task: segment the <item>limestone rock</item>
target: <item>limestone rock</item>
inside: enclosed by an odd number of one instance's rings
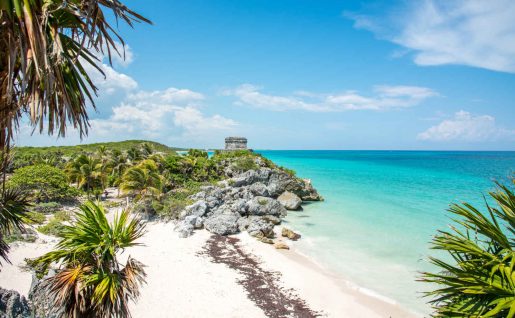
[[[300,208],[302,201],[297,195],[291,192],[287,191],[285,191],[276,199],[288,210],[297,210]]]
[[[257,183],[253,183],[249,188],[249,189],[252,193],[253,194],[257,196],[264,196],[268,197],[270,195],[267,186],[261,182],[255,182]]]
[[[247,229],[246,229],[248,233],[252,236],[257,237],[266,237],[268,238],[273,237],[273,229],[274,225],[273,224],[268,222],[264,219],[261,217],[252,216],[250,217],[249,218],[249,223]]]
[[[260,237],[262,238],[255,238],[259,241],[267,244],[274,244],[274,243],[273,239],[265,237]]]
[[[65,314],[62,308],[56,308],[53,304],[53,299],[50,298],[47,290],[44,286],[44,281],[49,278],[50,278],[56,274],[55,270],[50,269],[48,273],[43,278],[39,279],[37,277],[33,272],[32,281],[28,296],[30,303],[30,307],[32,311],[32,317],[39,317],[52,318],[65,317]]]
[[[287,212],[285,208],[276,200],[268,197],[256,196],[247,203],[248,207],[248,213],[252,215],[267,215],[282,216],[286,216]]]
[[[177,223],[174,229],[178,233],[179,237],[184,238],[188,237],[192,235],[194,230],[194,224],[192,224],[191,219],[186,220],[186,219]],[[197,216],[192,216],[195,217]]]
[[[205,201],[201,200],[198,201],[190,205],[185,208],[186,212],[186,215],[194,215],[200,217],[204,216],[207,211],[207,205]]]
[[[281,231],[281,235],[295,241],[299,239],[301,236],[301,235],[291,230],[284,227],[283,227]]]
[[[284,249],[289,250],[289,246],[285,243],[281,241],[278,241],[274,243],[274,247],[277,249]]]
[[[27,300],[17,292],[13,290],[7,290],[0,287],[0,317],[4,318],[25,318],[31,317],[31,312]]]
[[[216,214],[209,217],[204,221],[204,227],[209,231],[216,234],[223,235],[235,234],[238,233],[238,219],[240,218],[239,214],[231,213],[224,213],[220,214]]]

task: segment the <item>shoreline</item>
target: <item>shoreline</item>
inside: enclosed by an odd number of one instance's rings
[[[312,312],[304,317],[339,317],[343,316],[358,317],[419,317],[399,306],[368,294],[351,282],[331,274],[310,259],[295,250],[277,250],[271,245],[260,242],[245,232],[223,238],[234,240],[241,251],[238,255],[229,256],[230,263],[243,257],[248,259],[240,264],[244,269],[250,259],[252,266],[260,268],[252,278],[267,282],[265,290],[254,284],[252,294],[240,283],[246,277],[239,271],[223,263],[216,262],[205,253],[209,240],[217,237],[205,230],[200,230],[188,238],[179,238],[173,228],[173,222],[147,222],[147,232],[141,241],[144,245],[128,249],[122,254],[122,259],[130,255],[144,263],[147,274],[147,283],[141,287],[141,296],[137,303],[131,303],[130,307],[134,317],[168,317],[170,313],[182,317],[204,317],[208,315],[214,317],[288,317],[281,310],[290,308],[289,315],[298,313],[285,304],[289,304],[305,313]],[[18,265],[22,265],[24,257],[36,257],[50,250],[56,241],[41,236],[37,243],[21,243],[13,247],[11,255],[13,264],[4,266],[0,274],[0,287],[16,290],[26,297],[32,280],[31,272],[23,271]],[[263,312],[263,306],[269,305],[278,298],[280,305]],[[275,298],[266,296],[270,292]]]
[[[331,272],[325,268],[314,259],[302,253],[290,244],[290,250],[277,250],[271,246],[260,243],[246,233],[234,235],[241,239],[244,249],[260,258],[264,266],[273,270],[277,270],[282,274],[283,284],[293,288],[315,310],[323,307],[328,317],[338,317],[342,314],[352,315],[352,317],[422,317],[422,314],[410,310],[400,305],[396,301],[367,288],[362,287],[338,274]],[[292,267],[296,273],[291,272]]]

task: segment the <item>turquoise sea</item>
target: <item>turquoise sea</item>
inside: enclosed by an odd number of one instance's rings
[[[294,247],[300,252],[315,260],[325,268],[374,293],[395,301],[401,305],[416,312],[427,314],[430,308],[420,293],[428,287],[415,281],[419,271],[432,269],[425,259],[432,253],[428,244],[437,229],[446,228],[449,223],[449,215],[446,210],[450,203],[466,201],[481,207],[484,206],[482,195],[493,189],[493,180],[506,181],[515,170],[515,152],[457,152],[423,151],[257,151],[278,164],[295,170],[300,177],[311,179],[314,185],[324,198],[325,202],[306,204],[303,211],[289,213],[285,221],[304,236]]]

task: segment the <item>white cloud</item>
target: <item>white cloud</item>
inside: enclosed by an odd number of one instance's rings
[[[443,120],[442,122],[437,125],[431,127],[422,133],[418,134],[417,138],[421,140],[438,141],[456,141],[476,142],[496,140],[515,136],[515,130],[509,130],[497,125],[494,117],[487,115],[474,115],[463,110],[456,113],[452,119]]]
[[[202,114],[198,109],[191,107],[186,107],[175,110],[174,124],[179,127],[183,127],[189,134],[194,134],[203,133],[207,131],[218,130],[227,130],[237,126],[238,124],[237,122],[231,119],[226,118],[220,115],[215,115],[210,117]]]
[[[85,68],[94,84],[98,87],[99,91],[99,96],[102,96],[104,94],[112,94],[118,91],[118,90],[129,91],[137,88],[138,85],[136,81],[128,75],[118,72],[111,67],[106,64],[102,63],[100,67],[104,73],[104,76],[97,70],[91,66],[87,64]]]
[[[454,1],[438,0],[413,1],[410,7],[402,14],[395,15],[393,20],[382,26],[380,20],[361,15],[346,15],[355,20],[355,27],[370,30],[380,37],[389,40],[414,51],[414,62],[419,65],[432,65],[455,64],[465,65],[498,71],[515,73],[515,1],[509,0],[458,0]]]
[[[349,91],[338,94],[317,94],[305,91],[298,91],[292,96],[283,96],[266,94],[262,93],[260,87],[249,84],[243,84],[236,88],[224,91],[223,94],[227,96],[234,96],[238,98],[236,103],[241,105],[243,104],[275,111],[300,110],[315,112],[332,112],[356,110],[384,110],[402,108],[414,106],[426,99],[431,97],[438,96],[438,93],[428,88],[413,86],[376,86],[374,89],[374,96],[368,97],[361,95],[354,91]]]
[[[236,126],[237,122],[217,114],[210,116],[204,115],[197,106],[198,101],[204,98],[203,94],[186,89],[178,89],[173,87],[160,91],[138,91],[128,95],[118,106],[113,107],[110,117],[106,119],[97,119],[92,121],[92,132],[98,129],[103,133],[109,131],[113,134],[126,132],[138,134],[154,138],[166,138],[172,135],[197,136],[208,136],[218,130],[227,130]]]

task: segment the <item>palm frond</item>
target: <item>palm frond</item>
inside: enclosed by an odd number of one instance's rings
[[[497,190],[489,194],[498,207],[492,206],[485,201],[486,213],[480,211],[471,205],[466,203],[460,205],[454,204],[448,210],[457,217],[453,219],[457,226],[451,227],[451,231],[439,231],[432,241],[432,248],[448,252],[453,262],[430,257],[430,262],[442,270],[436,273],[424,272],[420,280],[436,285],[435,289],[425,295],[431,298],[435,317],[515,317],[515,258],[513,234],[515,222],[515,197],[512,190],[506,186],[499,184]]]

